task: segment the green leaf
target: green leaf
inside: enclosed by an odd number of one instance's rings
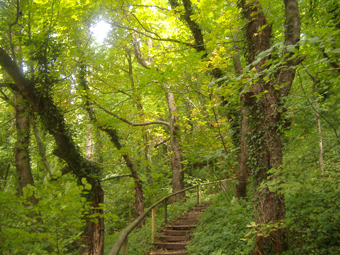
[[[294,52],[296,49],[295,45],[288,45],[287,47],[287,51],[290,52]]]
[[[317,43],[321,42],[320,38],[318,37],[313,37],[315,38],[311,38],[310,37],[309,42],[313,44],[313,43]]]
[[[86,186],[87,182],[86,178],[82,178],[81,181],[84,186],[85,184]]]
[[[85,189],[87,190],[91,190],[92,189],[92,185],[88,183],[85,184]]]
[[[340,53],[340,48],[337,48],[337,49],[330,51],[333,53]]]

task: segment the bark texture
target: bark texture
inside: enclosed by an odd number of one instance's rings
[[[192,5],[190,0],[183,0],[184,12],[185,13],[181,14],[181,18],[188,26],[194,38],[195,44],[193,47],[195,48],[197,52],[206,51],[205,48],[203,36],[200,26],[196,22],[191,19],[191,15],[193,15]],[[175,9],[180,6],[178,2],[178,0],[169,0],[172,9]],[[203,56],[206,57],[206,55]]]
[[[44,165],[47,172],[51,175],[50,167],[46,157],[46,151],[45,147],[40,138],[40,136],[38,130],[34,121],[35,120],[31,120],[31,125],[32,123],[33,130],[36,140],[39,150],[39,154],[42,161]]]
[[[299,58],[291,59],[292,54],[288,54],[285,65],[279,68],[276,80],[272,75],[269,81],[264,81],[264,75],[261,75],[258,79],[242,97],[243,101],[247,108],[250,115],[249,122],[251,133],[251,137],[248,141],[253,175],[254,185],[254,205],[255,221],[259,228],[267,224],[273,224],[272,229],[268,236],[264,235],[258,235],[256,239],[256,254],[278,254],[287,249],[287,240],[286,229],[277,229],[285,217],[285,203],[284,196],[276,192],[272,192],[267,188],[259,189],[261,182],[270,179],[274,179],[278,176],[268,174],[268,170],[272,168],[278,168],[282,163],[282,150],[281,135],[279,131],[279,127],[281,119],[281,114],[284,97],[288,94],[295,75],[295,66],[304,58]],[[247,59],[249,63],[253,62],[257,54],[270,48],[270,44],[271,28],[262,10],[260,3],[256,1],[247,2],[244,0],[242,2],[243,13],[249,22],[246,28],[248,51]],[[286,25],[285,42],[286,46],[290,45],[294,45],[298,42],[300,35],[300,26],[298,4],[296,0],[285,0],[286,14]],[[267,56],[260,61],[255,67],[258,73],[263,71],[262,65],[271,58]],[[274,85],[282,85],[280,89],[276,90]]]
[[[96,241],[93,246],[92,254],[101,255],[105,254],[104,253],[104,217],[97,216],[96,219],[99,222],[96,224],[90,221],[88,224],[88,232],[92,233],[92,240],[97,240]],[[95,201],[92,203],[96,205],[97,206],[92,209],[90,209],[90,214],[96,214],[103,215],[104,213],[103,209],[99,208],[100,204],[104,204],[104,191],[100,188],[96,187],[98,188],[94,191],[97,196],[95,196]],[[86,138],[86,149],[85,156],[87,160],[93,160],[96,151],[93,134],[89,129],[87,140]]]
[[[173,193],[177,192],[184,189],[184,176],[182,160],[182,152],[180,146],[180,127],[178,123],[178,118],[176,115],[177,108],[175,105],[175,101],[174,94],[166,87],[167,91],[166,95],[167,97],[168,107],[169,111],[170,129],[170,141],[172,153],[171,156],[173,170],[172,185],[173,189]],[[173,197],[174,201],[185,200],[185,191]]]
[[[34,185],[32,173],[30,165],[29,151],[30,131],[30,123],[29,114],[25,105],[25,102],[20,94],[14,92],[15,112],[15,118],[17,134],[17,138],[15,150],[15,165],[17,172],[19,184],[19,195],[22,196],[23,194],[23,189],[28,185]],[[33,194],[32,196],[28,197],[27,201],[33,204],[37,204],[37,200]]]
[[[238,183],[236,186],[236,197],[239,198],[243,197],[247,197],[247,181],[249,172],[248,165],[248,148],[246,138],[246,134],[248,130],[248,123],[247,110],[241,101],[240,119],[241,117],[240,124],[240,152],[238,169],[236,173],[236,176]],[[239,52],[233,56],[234,71],[238,75],[243,75],[243,70],[241,62]]]

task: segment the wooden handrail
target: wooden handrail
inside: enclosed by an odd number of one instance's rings
[[[173,196],[191,189],[198,187],[198,188],[202,185],[206,185],[229,180],[231,179],[224,179],[218,181],[205,183],[197,184],[191,187],[182,190],[164,197],[156,202],[148,208],[136,219],[126,228],[122,231],[116,242],[111,250],[108,255],[118,255],[119,252],[124,243],[127,244],[127,237],[130,232],[146,217],[151,210],[164,201],[169,198]],[[200,205],[200,192],[199,190],[198,195],[199,198],[198,201]]]

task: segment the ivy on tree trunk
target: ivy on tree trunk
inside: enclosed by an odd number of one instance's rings
[[[267,68],[262,65],[271,59],[271,56],[267,56],[261,59],[255,66],[256,72],[260,74],[258,79],[251,85],[248,92],[242,95],[243,102],[247,108],[249,116],[249,128],[251,134],[248,139],[250,166],[252,171],[254,186],[254,207],[255,221],[258,227],[256,241],[256,254],[267,254],[280,253],[288,248],[287,230],[281,227],[285,218],[285,202],[284,195],[280,194],[276,191],[270,191],[268,187],[260,188],[261,182],[275,179],[279,176],[268,174],[269,169],[281,167],[282,161],[282,146],[280,129],[282,106],[285,98],[288,94],[295,75],[295,66],[301,62],[303,58],[292,58],[292,54],[287,54],[285,65],[280,67],[278,71],[277,79],[272,75],[269,80],[265,80],[262,72]],[[261,4],[257,1],[248,2],[241,0],[242,11],[248,22],[246,26],[246,36],[248,49],[247,56],[248,63],[252,63],[258,54],[270,48],[271,27],[266,18],[262,10]],[[285,46],[291,45],[295,46],[298,42],[300,37],[300,22],[298,4],[296,0],[285,0],[286,16]],[[265,233],[265,226],[270,228],[269,233]],[[279,85],[277,90],[275,85]]]

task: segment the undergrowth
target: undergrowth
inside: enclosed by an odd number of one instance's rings
[[[253,220],[253,212],[251,203],[244,200],[229,199],[227,193],[222,193],[216,197],[214,202],[205,212],[200,218],[200,224],[195,231],[193,239],[190,245],[187,246],[189,254],[196,255],[219,255],[244,254],[248,254],[253,250],[254,244],[251,239],[244,241],[242,240],[249,231],[246,226]]]
[[[151,244],[151,215],[147,216],[145,226],[140,229],[136,228],[130,233],[128,237],[129,255],[144,255],[154,247]],[[186,199],[185,203],[168,204],[167,208],[168,222],[170,222],[176,219],[188,211],[192,208],[197,204],[197,198],[194,194],[192,197]],[[164,226],[164,209],[162,205],[158,205],[156,213],[156,229],[157,231],[156,236],[160,234],[161,227]],[[118,238],[121,231],[118,231],[113,234],[105,237],[105,250],[104,254],[108,254],[111,249]],[[205,195],[203,202],[209,200],[214,195]]]

